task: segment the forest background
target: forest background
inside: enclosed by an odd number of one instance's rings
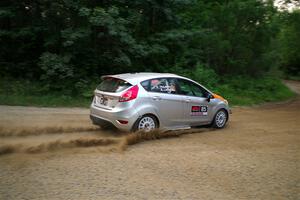
[[[224,96],[232,105],[248,105],[291,98],[295,95],[281,83],[282,79],[300,80],[300,1],[281,0],[280,4],[265,0],[17,0],[1,0],[0,5],[0,104],[15,105],[58,106],[88,106],[96,86],[101,81],[100,76],[107,74],[142,72],[167,72],[186,76],[199,82],[211,90]],[[288,9],[292,4],[294,10]]]

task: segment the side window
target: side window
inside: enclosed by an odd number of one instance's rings
[[[150,80],[150,91],[153,92],[167,93],[167,91],[169,84],[167,79],[165,78],[157,78],[159,79],[154,79]]]
[[[149,91],[149,80],[148,80],[141,82],[142,87],[147,91]]]
[[[180,94],[189,96],[206,97],[207,97],[208,93],[207,91],[200,86],[194,83],[187,80],[179,79],[178,78],[178,83],[180,91]]]
[[[192,92],[189,82],[181,79],[178,79],[179,93],[180,94],[190,96],[194,96],[193,92]]]
[[[163,93],[173,94],[177,93],[176,79],[172,78],[158,78],[154,79],[148,80],[141,82],[141,84],[145,90],[152,92],[156,92]]]
[[[171,94],[178,94],[178,88],[177,79],[173,78],[168,78],[169,86],[168,90],[167,92]]]

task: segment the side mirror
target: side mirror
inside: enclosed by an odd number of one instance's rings
[[[207,101],[210,102],[210,100],[214,98],[212,94],[209,93],[207,96]]]

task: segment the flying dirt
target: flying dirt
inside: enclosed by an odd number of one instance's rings
[[[300,181],[300,120],[300,98],[298,97],[286,102],[274,103],[251,107],[234,107],[228,126],[222,130],[216,130],[209,128],[199,128],[185,131],[165,132],[153,131],[149,133],[124,133],[113,130],[104,130],[91,124],[89,117],[89,110],[80,108],[43,108],[12,106],[0,106],[0,199],[300,199],[299,185]],[[287,85],[296,92],[300,94],[300,82],[288,81]]]
[[[106,131],[97,126],[92,125],[92,124],[88,117],[89,113],[86,109],[73,109],[66,108],[62,109],[38,108],[32,108],[0,106],[2,113],[0,116],[0,155],[15,153],[40,153],[50,151],[56,151],[66,149],[85,147],[106,147],[98,150],[113,151],[122,151],[126,149],[128,145],[132,145],[146,140],[150,140],[171,137],[175,137],[184,134],[207,131],[211,129],[196,129],[167,132],[161,132],[157,130],[147,133],[142,132],[134,133],[125,133],[115,130]]]

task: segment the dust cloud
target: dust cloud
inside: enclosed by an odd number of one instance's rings
[[[16,130],[16,132],[2,132],[0,128],[0,155],[15,153],[27,153],[32,154],[57,151],[67,149],[98,147],[104,147],[111,151],[125,151],[128,147],[128,146],[150,140],[154,140],[173,137],[178,137],[184,134],[189,134],[209,131],[210,129],[195,129],[172,131],[163,132],[158,130],[148,132],[144,132],[118,133],[106,132],[98,128],[82,129],[48,127],[45,129],[38,129]]]
[[[76,132],[92,131],[96,131],[100,128],[94,127],[39,127],[19,128],[13,128],[1,127],[0,125],[0,137],[20,136],[38,135],[45,134],[62,134]]]

